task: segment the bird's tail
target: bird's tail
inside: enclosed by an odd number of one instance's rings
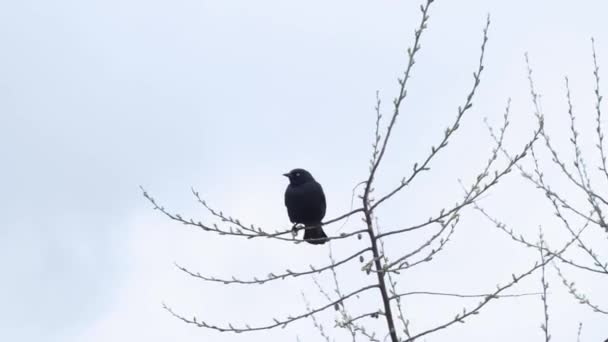
[[[314,244],[323,244],[328,241],[328,237],[323,230],[320,222],[316,224],[307,224],[305,227],[304,240],[309,243]]]

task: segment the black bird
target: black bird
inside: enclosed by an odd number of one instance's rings
[[[290,221],[294,224],[293,230],[297,232],[297,224],[303,224],[305,227],[304,240],[312,244],[323,244],[328,241],[327,236],[323,230],[321,224],[326,212],[326,199],[322,187],[307,170],[297,168],[283,175],[288,177],[290,182],[285,192],[285,203]]]

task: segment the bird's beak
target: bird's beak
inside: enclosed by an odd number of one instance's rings
[[[288,178],[290,177],[290,173],[285,173],[282,175]]]

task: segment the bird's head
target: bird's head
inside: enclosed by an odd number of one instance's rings
[[[314,179],[312,175],[307,171],[303,169],[297,168],[298,169],[294,169],[288,173],[282,174],[287,177],[292,185],[300,185],[305,183],[309,181],[314,181]]]

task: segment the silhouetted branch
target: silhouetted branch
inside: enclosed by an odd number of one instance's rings
[[[390,296],[389,301],[394,299],[398,310],[398,317],[401,322],[403,326],[403,332],[406,337],[410,338],[411,334],[409,329],[410,327],[410,322],[405,316],[402,303],[401,296],[397,295],[396,284],[398,284],[394,280],[392,274],[388,271],[387,276],[389,280],[391,298]]]
[[[485,209],[476,204],[475,203],[475,208],[480,212],[499,229],[509,235],[510,238],[515,241],[522,244],[527,247],[535,249],[542,249],[545,253],[553,255],[563,262],[578,268],[598,273],[605,273],[604,271],[590,268],[590,267],[578,264],[571,260],[567,259],[556,251],[552,250],[547,247],[529,242],[521,235],[518,236],[512,229],[508,229],[505,224],[489,214]],[[589,221],[587,221],[577,233],[570,227],[574,239],[577,241],[577,246],[581,247],[578,241],[581,241],[580,237],[585,230],[589,227]]]
[[[401,297],[418,295],[439,296],[449,297],[468,298],[485,298],[489,296],[494,296],[497,298],[513,298],[542,295],[542,293],[531,293],[513,294],[497,295],[488,293],[484,294],[463,294],[442,292],[424,291],[412,291],[393,295],[390,299],[392,300],[396,300]]]
[[[549,318],[548,303],[547,292],[549,285],[546,279],[545,273],[546,267],[545,257],[545,253],[543,249],[545,244],[544,236],[541,228],[539,228],[539,243],[538,241],[539,248],[538,248],[541,260],[542,267],[541,268],[541,283],[542,291],[541,298],[543,305],[544,321],[541,325],[541,330],[544,332],[545,342],[549,342],[551,337],[549,333]]]
[[[567,287],[569,292],[574,298],[578,300],[579,303],[587,306],[591,308],[595,312],[601,313],[608,316],[608,310],[600,308],[600,307],[592,303],[588,297],[588,296],[580,292],[577,288],[575,282],[571,282],[567,280],[567,279],[563,274],[560,268],[556,264],[552,264],[557,271],[558,275],[561,279],[563,284]]]
[[[366,186],[365,193],[369,192],[377,170],[386,151],[387,145],[397,119],[399,115],[402,102],[407,96],[407,85],[413,67],[415,63],[415,57],[417,53],[421,48],[420,41],[422,34],[427,27],[427,23],[429,18],[427,14],[433,0],[427,0],[425,5],[421,5],[420,9],[422,13],[421,21],[419,27],[415,30],[413,47],[409,48],[407,52],[408,56],[408,60],[406,68],[403,78],[398,80],[400,87],[398,96],[393,100],[394,110],[380,149],[378,150],[375,146],[373,155],[378,157],[372,158],[373,163],[370,167],[370,174]],[[378,98],[376,109],[377,118],[376,121],[376,127],[375,141],[380,141],[380,136],[378,129],[381,116],[379,107],[380,103]]]
[[[543,267],[537,263],[531,269],[524,273],[517,276],[513,275],[513,280],[505,285],[503,286],[497,286],[497,290],[489,295],[483,298],[483,300],[476,306],[471,309],[465,309],[460,313],[459,313],[451,320],[445,323],[417,334],[416,334],[404,341],[406,342],[414,341],[421,337],[438,331],[446,328],[456,323],[464,323],[464,320],[470,316],[479,314],[480,310],[492,300],[498,298],[498,295],[509,288],[513,286],[522,279],[528,276],[541,267]]]
[[[593,67],[594,66],[593,72],[595,83],[594,93],[596,100],[595,106],[596,114],[596,131],[598,138],[598,142],[596,146],[599,150],[602,164],[599,169],[603,172],[608,181],[608,171],[606,167],[606,155],[604,145],[604,135],[601,123],[602,118],[601,107],[601,103],[603,98],[600,92],[600,83],[599,66],[597,60],[595,46],[595,42],[593,38],[591,38],[592,46]]]
[[[408,49],[408,63],[403,78],[398,80],[400,87],[399,94],[394,101],[394,110],[381,147],[376,158],[372,158],[372,163],[362,198],[364,214],[373,254],[373,262],[376,272],[382,269],[377,241],[374,230],[372,200],[370,196],[373,191],[373,182],[378,168],[386,151],[387,146],[397,118],[400,113],[400,107],[407,94],[406,84],[410,77],[410,73],[415,62],[416,53],[420,50],[420,37],[426,28],[429,17],[427,13],[433,0],[427,0],[425,5],[420,6],[421,14],[421,19],[419,27],[415,30],[413,47]],[[394,325],[394,321],[384,277],[384,273],[377,273],[378,285],[381,293],[385,316],[389,334],[392,342],[399,342]],[[376,141],[379,141],[379,135],[376,131]],[[374,157],[377,151],[377,145],[374,149]],[[377,116],[381,115],[377,109]],[[378,116],[377,121],[381,119]]]
[[[222,332],[231,332],[238,333],[256,331],[267,330],[279,327],[284,327],[298,320],[309,317],[343,302],[345,300],[370,289],[379,287],[375,284],[373,285],[365,286],[317,309],[309,310],[305,313],[294,316],[290,316],[282,320],[273,319],[274,323],[255,327],[247,325],[243,327],[235,327],[231,324],[224,326],[219,326],[210,324],[204,321],[198,321],[195,317],[189,319],[174,312],[171,308],[164,304],[163,303],[163,308],[173,315],[175,317],[186,323],[195,325],[199,327],[205,328]]]
[[[330,338],[325,331],[325,329],[323,325],[319,322],[314,314],[311,314],[311,318],[315,327],[326,342],[331,342]],[[303,292],[302,291],[302,296],[306,306],[306,310],[310,311],[312,310],[310,304],[310,303]]]
[[[409,342],[414,341],[418,338],[438,331],[446,328],[456,323],[464,323],[464,319],[479,313],[481,309],[494,299],[497,299],[502,292],[512,287],[521,280],[532,274],[537,270],[542,267],[555,258],[555,255],[550,255],[545,261],[540,263],[536,262],[534,266],[527,271],[519,275],[512,274],[512,280],[503,286],[497,285],[497,290],[486,297],[472,309],[465,309],[460,313],[459,313],[451,320],[445,323],[412,336],[403,342]],[[572,239],[561,249],[558,254],[563,253],[576,239]]]
[[[364,325],[356,324],[357,321],[364,318],[370,317],[374,318],[378,318],[380,314],[378,311],[362,314],[355,317],[350,318],[350,317],[343,321],[336,322],[336,327],[347,328],[353,332],[354,334],[358,333],[364,336],[372,342],[381,342],[376,336],[376,332],[368,332]]]
[[[297,277],[307,275],[319,274],[327,270],[332,270],[339,266],[344,264],[371,250],[372,249],[368,247],[346,258],[334,263],[332,259],[332,264],[317,268],[311,265],[309,265],[310,270],[306,271],[292,271],[288,269],[283,273],[275,274],[270,272],[266,277],[260,278],[254,278],[250,280],[244,280],[233,277],[230,279],[223,279],[201,275],[201,274],[197,272],[195,273],[182,266],[175,264],[176,267],[192,276],[206,281],[217,282],[225,284],[263,284],[274,280],[283,279],[290,277]]]
[[[419,264],[426,262],[431,261],[434,255],[441,251],[454,232],[456,226],[459,221],[459,217],[457,213],[455,213],[446,221],[441,223],[441,229],[430,238],[416,248],[414,251],[410,252],[403,256],[399,257],[394,261],[384,266],[381,272],[395,272],[410,268]],[[411,263],[406,260],[419,253],[434,242],[445,230],[449,226],[450,230],[445,238],[441,238],[439,247],[431,250],[428,255],[417,261],[412,263]]]
[[[580,182],[570,173],[556,151],[551,144],[548,134],[543,130],[542,134],[545,145],[551,154],[553,163],[557,165],[564,175],[580,189],[584,191],[592,207],[591,214],[586,214],[570,205],[563,197],[558,194],[545,182],[536,153],[531,148],[531,154],[534,166],[533,173],[526,171],[520,164],[516,165],[524,177],[530,181],[539,189],[543,191],[555,210],[555,215],[562,221],[563,225],[572,236],[578,236],[571,227],[562,209],[566,209],[585,219],[587,225],[591,223],[604,227],[603,216],[596,199],[605,202],[602,197],[594,194],[586,169],[578,139],[579,134],[576,129],[575,120],[569,86],[566,78],[566,95],[568,106],[568,114],[570,121],[571,142],[574,149],[575,159],[573,163],[578,172]],[[608,269],[608,263],[602,263],[596,253],[581,239],[577,237],[577,246],[593,259],[594,263],[599,269],[585,266],[561,256],[557,257],[563,262],[578,268],[598,273],[606,273]],[[540,96],[535,88],[529,61],[526,55],[529,82],[532,100],[535,110],[535,116],[540,120],[545,120],[539,100]],[[534,245],[526,242],[523,237],[517,238],[512,231],[507,231],[500,223],[495,221],[498,227],[511,235],[513,239],[528,245],[529,247]],[[598,221],[592,217],[594,213],[599,217]],[[506,151],[502,151],[507,157],[511,158]],[[485,215],[489,216],[482,210]]]
[[[590,184],[587,184],[583,181],[580,182],[575,179],[564,163],[551,143],[548,135],[543,129],[542,134],[545,144],[545,145],[552,156],[552,161],[557,165],[558,165],[563,174],[574,184],[587,194],[587,198],[598,218],[599,225],[608,231],[608,226],[605,221],[601,209],[596,201],[599,198],[606,203],[604,199],[591,190]],[[540,102],[540,95],[536,92],[532,73],[532,69],[530,65],[528,56],[526,53],[526,61],[528,72],[528,77],[530,89],[535,110],[535,115],[542,118],[544,116]],[[577,151],[577,160],[575,160],[575,166],[578,168],[583,167],[579,164],[580,154],[580,150],[577,145],[577,141],[575,138],[578,134],[574,128],[573,122],[571,127],[574,137],[570,140],[575,146],[575,151]],[[570,99],[568,104],[571,105]],[[570,108],[570,113],[572,118],[571,110]],[[584,178],[582,174],[580,178]]]
[[[412,174],[407,178],[403,178],[400,185],[390,192],[382,197],[375,203],[371,207],[372,210],[379,206],[383,202],[387,200],[411,183],[420,172],[429,170],[428,166],[430,162],[437,154],[441,150],[447,146],[449,139],[452,135],[460,126],[460,122],[465,113],[474,105],[472,101],[481,80],[481,74],[484,68],[483,63],[485,52],[486,44],[488,40],[488,31],[490,23],[490,18],[488,14],[486,25],[483,31],[483,38],[477,71],[473,73],[474,82],[463,106],[458,108],[457,116],[453,124],[446,129],[443,138],[437,147],[433,146],[431,148],[431,152],[427,157],[420,165],[417,163],[414,165]],[[373,172],[370,178],[370,182],[373,178]]]
[[[395,299],[397,310],[397,315],[399,320],[403,326],[403,332],[408,339],[411,335],[409,330],[410,326],[410,322],[405,316],[401,299],[398,295]],[[397,291],[396,287],[397,283],[393,276],[392,272],[386,272],[387,277],[389,282],[389,293],[391,296],[391,298],[396,295]],[[384,240],[380,240],[380,250],[383,256],[385,253]],[[376,226],[379,235],[381,233],[380,226],[376,220]]]
[[[448,211],[442,210],[439,215],[434,218],[430,218],[427,222],[409,227],[390,231],[377,235],[378,239],[388,236],[408,232],[422,228],[434,223],[440,223],[445,218],[456,213],[465,207],[472,204],[482,195],[489,190],[492,186],[496,185],[501,178],[511,172],[512,168],[518,164],[528,153],[532,148],[533,144],[537,141],[542,129],[542,123],[539,126],[534,132],[532,137],[529,142],[525,145],[520,153],[512,157],[507,154],[509,161],[507,166],[503,168],[500,172],[496,171],[491,179],[486,183],[482,185],[481,183],[489,174],[489,169],[494,161],[499,150],[503,150],[501,141],[497,140],[497,145],[487,163],[484,171],[477,176],[476,180],[465,194],[465,198],[459,203],[458,203]]]
[[[264,233],[263,229],[259,227],[255,227],[254,225],[247,226],[237,219],[230,216],[225,215],[222,211],[215,210],[208,205],[206,201],[202,200],[198,192],[192,189],[192,194],[196,197],[197,201],[201,204],[214,216],[218,218],[223,222],[227,222],[233,224],[246,231],[254,233]],[[322,225],[326,226],[336,222],[340,221],[349,217],[364,210],[362,208],[358,208],[350,211],[347,213],[339,216],[330,220],[323,222]],[[273,237],[292,233],[291,229],[279,232],[276,232],[268,237]],[[301,229],[312,229],[317,228],[317,226],[310,226]]]
[[[231,223],[237,226],[238,228],[221,229],[217,224],[207,225],[193,219],[185,219],[180,214],[168,212],[164,207],[159,205],[153,197],[142,187],[140,187],[145,198],[153,205],[153,209],[159,211],[169,218],[183,224],[192,226],[221,235],[236,236],[250,239],[255,238],[269,238],[277,240],[288,241],[296,243],[302,243],[303,241],[298,239],[281,237],[283,235],[292,234],[292,230],[276,231],[272,233],[268,233],[261,228],[252,225],[248,227],[241,223],[240,220],[225,216],[223,213],[215,211],[214,216],[222,218],[222,221]],[[343,233],[338,236],[328,237],[327,240],[336,240],[348,238],[366,232],[366,229],[360,230],[348,233]],[[362,211],[362,209],[356,209],[321,224],[328,225],[337,222],[357,213]],[[305,229],[313,229],[317,226],[310,226]]]
[[[582,234],[585,229],[592,225],[599,227],[604,231],[608,232],[604,211],[608,202],[594,187],[590,176],[580,140],[581,136],[577,128],[576,118],[569,81],[566,76],[565,81],[565,93],[569,123],[570,139],[574,154],[572,162],[566,162],[552,143],[547,131],[543,129],[541,133],[545,147],[550,157],[552,163],[577,191],[582,192],[589,206],[587,215],[583,209],[573,207],[563,195],[559,194],[546,182],[539,159],[533,148],[531,153],[534,169],[530,172],[524,169],[521,165],[517,165],[523,177],[531,182],[536,188],[541,190],[552,206],[555,215],[571,236],[577,247],[593,260],[593,266],[586,265],[580,260],[574,260],[565,256],[564,250],[557,252],[550,250],[541,231],[540,240],[537,244],[526,241],[523,236],[515,234],[512,229],[508,229],[503,223],[492,217],[484,210],[475,204],[478,209],[500,229],[506,233],[514,240],[528,247],[536,248],[541,254],[541,261],[545,264],[547,259],[555,259],[578,269],[597,274],[608,274],[608,262],[603,262],[598,254],[592,249],[590,244],[582,239]],[[602,100],[599,90],[599,69],[592,39],[592,46],[594,69],[596,105],[595,128],[597,135],[598,142],[596,146],[599,152],[601,160],[600,170],[607,176],[605,151],[603,146],[604,134],[602,129],[600,104]],[[596,312],[608,314],[606,310],[593,303],[588,297],[576,287],[575,282],[569,282],[557,264],[553,262],[559,276],[573,297]],[[540,99],[540,95],[535,88],[532,69],[527,54],[526,61],[531,98],[534,109],[534,114],[539,121],[544,121],[544,116]],[[541,283],[543,287],[543,293],[541,298],[543,302],[544,322],[541,326],[546,341],[550,340],[549,326],[548,285],[545,274],[544,265],[541,276]],[[581,230],[576,231],[572,227],[568,213],[573,214],[586,220]],[[579,326],[578,337],[580,341],[581,324]],[[573,172],[566,166],[573,165]],[[509,158],[507,151],[503,151]]]
[[[375,333],[371,333],[363,326],[356,323],[357,320],[369,316],[368,314],[359,315],[354,318],[348,313],[345,304],[341,303],[337,308],[341,315],[341,321],[336,320],[336,326],[347,329],[351,335],[353,342],[356,342],[357,338],[357,333],[363,335],[373,342],[380,342],[375,337]],[[339,283],[336,268],[332,268],[331,271],[335,287],[334,290],[338,297],[344,297]],[[329,257],[332,263],[335,263],[331,246],[329,247]],[[321,291],[326,297],[329,301],[329,296],[322,291]],[[363,261],[363,256],[360,256],[360,260]]]
[[[370,171],[376,164],[378,160],[380,151],[379,150],[379,144],[381,140],[380,128],[380,124],[382,116],[381,111],[381,100],[379,96],[379,90],[376,93],[376,106],[374,107],[376,114],[375,128],[374,141],[372,144],[373,151],[372,153],[372,157],[370,161]]]
[[[524,150],[518,157],[511,159],[509,164],[501,173],[495,172],[495,176],[493,180],[482,187],[481,183],[489,174],[490,169],[497,158],[499,151],[503,149],[504,136],[509,123],[509,116],[510,100],[503,116],[503,124],[501,127],[499,136],[497,136],[491,131],[496,143],[483,171],[477,175],[476,180],[469,190],[465,189],[465,199],[451,210],[446,213],[443,209],[437,219],[430,218],[426,223],[413,227],[417,229],[435,222],[441,225],[441,229],[413,251],[402,256],[385,267],[385,271],[400,271],[427,262],[431,261],[434,256],[443,249],[452,236],[459,221],[459,211],[466,206],[471,204],[493,185],[498,183],[498,179],[507,174],[516,163],[525,156],[527,152],[538,137],[540,129],[536,131],[530,143],[525,146]],[[438,238],[439,238],[449,226],[450,229],[445,237],[440,239],[438,247],[432,249],[426,256],[415,262],[407,262],[409,258],[419,253],[430,245]],[[398,230],[378,235],[378,238],[388,235],[395,232],[398,233],[414,230],[411,227],[404,230]],[[448,214],[452,215],[446,220],[442,219]]]

